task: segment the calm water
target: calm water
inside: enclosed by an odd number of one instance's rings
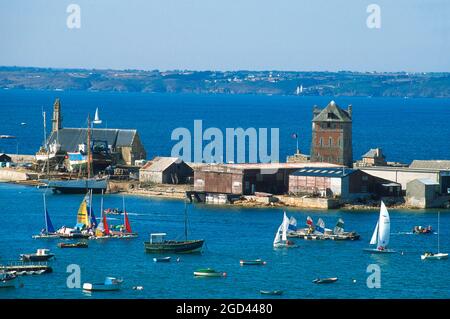
[[[404,255],[370,255],[361,250],[367,246],[379,212],[309,211],[287,210],[302,224],[309,214],[316,220],[320,215],[329,227],[333,227],[338,217],[344,218],[348,230],[353,229],[359,231],[363,239],[354,242],[312,241],[297,240],[299,248],[287,250],[273,250],[272,245],[274,234],[282,219],[282,209],[255,209],[225,208],[200,205],[189,208],[191,237],[206,239],[206,249],[202,255],[183,255],[180,262],[156,263],[152,261],[153,255],[144,253],[143,241],[147,239],[149,232],[167,232],[174,237],[183,235],[183,202],[175,200],[160,200],[131,196],[126,198],[133,230],[140,234],[140,238],[125,240],[89,241],[89,249],[60,249],[56,247],[58,240],[35,240],[30,237],[42,228],[42,190],[30,187],[0,184],[0,199],[3,223],[0,233],[0,261],[17,259],[20,253],[34,252],[38,248],[48,248],[56,253],[56,260],[51,262],[55,272],[50,274],[22,277],[24,288],[0,291],[0,298],[226,298],[260,298],[259,289],[285,289],[285,298],[449,298],[449,261],[420,261],[420,254],[427,250],[436,251],[437,235],[422,236],[409,233],[414,225],[431,225],[437,229],[437,211],[417,211],[413,212],[391,211],[391,247],[404,252]],[[124,288],[118,292],[86,294],[79,289],[67,289],[66,284],[66,267],[70,264],[79,264],[82,270],[82,282],[102,280],[106,274],[124,278]],[[47,204],[55,226],[75,224],[77,208],[83,196],[77,195],[48,195]],[[381,266],[381,289],[368,289],[366,285],[366,267],[373,262]],[[450,251],[450,211],[441,211],[441,251]],[[227,278],[194,278],[193,271],[203,267],[211,267],[228,273]],[[268,262],[265,266],[241,267],[238,262],[242,258],[262,258]],[[332,285],[316,285],[310,282],[318,277],[338,276],[340,281]],[[121,196],[109,195],[105,197],[105,206],[116,207],[121,206]],[[99,197],[94,197],[94,205],[98,213]],[[131,290],[136,285],[145,286],[143,291]],[[121,222],[113,218],[110,223]]]
[[[175,142],[170,139],[172,130],[178,127],[184,127],[193,130],[193,120],[198,119],[203,120],[203,128],[218,127],[224,132],[226,127],[280,128],[280,160],[284,161],[287,155],[295,152],[295,140],[290,137],[294,131],[300,135],[299,143],[301,151],[309,155],[311,132],[312,107],[316,104],[325,107],[332,97],[263,96],[241,95],[210,95],[74,92],[0,90],[0,134],[16,135],[18,140],[0,140],[0,151],[35,154],[43,140],[41,108],[47,112],[48,126],[50,131],[50,121],[54,99],[59,96],[62,102],[63,118],[63,125],[67,127],[85,127],[88,112],[93,117],[96,107],[99,107],[103,125],[112,128],[137,128],[150,158],[156,155],[168,156]],[[349,103],[353,105],[353,139],[354,159],[358,159],[372,147],[382,147],[389,161],[400,161],[409,163],[414,159],[450,159],[450,124],[450,99],[353,98],[337,98],[336,102],[345,109]],[[22,126],[21,121],[28,124]]]
[[[0,202],[2,221],[0,232],[0,262],[17,259],[19,254],[33,252],[38,248],[49,248],[56,253],[56,260],[52,261],[54,272],[47,275],[22,277],[24,288],[0,291],[0,298],[93,298],[97,297],[120,298],[260,298],[259,289],[283,289],[287,298],[449,298],[449,261],[422,262],[419,255],[425,251],[436,249],[437,235],[419,236],[409,234],[414,225],[431,225],[437,229],[437,211],[391,211],[391,246],[404,254],[376,256],[364,253],[377,219],[378,212],[314,211],[288,210],[302,224],[309,214],[316,220],[320,215],[331,228],[339,217],[344,218],[347,230],[357,230],[363,239],[355,242],[298,242],[300,248],[289,250],[273,250],[272,245],[274,234],[282,219],[282,209],[251,209],[215,207],[201,205],[190,207],[191,238],[205,238],[206,248],[202,255],[182,256],[181,263],[155,264],[152,255],[144,253],[143,242],[150,232],[166,232],[175,237],[183,234],[183,201],[130,197],[126,199],[132,226],[140,235],[138,239],[91,241],[88,249],[60,249],[56,247],[58,240],[34,240],[30,237],[43,227],[42,190],[29,187],[0,184]],[[26,153],[35,153],[42,140],[41,107],[50,115],[55,96],[62,99],[64,125],[68,127],[84,126],[87,113],[100,106],[100,115],[108,127],[137,128],[149,155],[169,155],[171,149],[170,132],[177,127],[193,128],[193,119],[202,119],[204,127],[280,127],[280,159],[295,150],[295,141],[289,137],[293,131],[301,135],[300,148],[309,154],[312,105],[325,106],[331,98],[319,97],[247,96],[153,94],[20,91],[4,91],[0,93],[0,134],[16,135],[18,140],[0,140],[0,151]],[[383,147],[389,160],[408,162],[414,159],[450,158],[449,136],[450,100],[438,99],[391,99],[339,98],[336,102],[342,106],[353,104],[354,120],[353,143],[355,159],[372,147]],[[66,266],[77,263],[82,268],[82,282],[102,280],[107,274],[125,279],[123,291],[88,295],[79,290],[66,288]],[[61,196],[49,194],[47,203],[55,228],[64,225],[73,226],[82,196],[76,195]],[[381,289],[368,289],[366,285],[366,267],[373,262],[381,266]],[[450,211],[441,211],[441,251],[450,251]],[[227,272],[229,277],[218,279],[193,278],[193,270],[208,266]],[[263,258],[269,263],[262,267],[240,267],[240,258]],[[315,285],[310,282],[317,277],[338,276],[340,281],[332,285]],[[105,207],[121,207],[121,196],[109,195],[105,197]],[[94,204],[97,214],[100,199],[95,196]],[[143,291],[131,290],[136,285],[145,286]],[[122,223],[118,218],[109,223]]]

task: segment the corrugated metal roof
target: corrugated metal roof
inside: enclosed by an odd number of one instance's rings
[[[291,174],[291,175],[298,176],[306,176],[329,177],[336,177],[336,178],[348,176],[348,175],[352,174],[358,170],[347,168],[327,167],[323,168],[311,167],[306,167],[298,170]]]
[[[415,179],[419,182],[426,185],[439,185],[439,183],[430,179],[426,178],[421,178],[423,179]]]
[[[52,132],[49,138],[49,143],[52,144],[57,138],[57,142],[61,145],[61,150],[67,152],[74,152],[78,151],[78,145],[81,144],[86,143],[87,139],[87,128],[63,128],[56,132]],[[105,141],[114,148],[126,146],[131,146],[137,131],[128,129],[103,129],[95,128],[91,130],[91,140],[100,140]]]
[[[313,118],[313,122],[318,121],[333,121],[350,122],[352,121],[351,117],[348,112],[342,109],[333,101],[331,101],[320,113]]]
[[[154,172],[161,172],[168,168],[168,167],[174,163],[178,162],[182,162],[182,160],[176,157],[156,157],[151,163],[148,167],[145,166],[140,169]]]
[[[440,170],[450,170],[450,160],[414,160],[409,167],[412,168],[437,169]]]

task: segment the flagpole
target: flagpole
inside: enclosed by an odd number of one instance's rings
[[[298,137],[297,135],[296,140],[296,152],[298,155],[299,151],[298,138]]]

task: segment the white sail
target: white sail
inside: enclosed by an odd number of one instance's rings
[[[95,116],[94,119],[93,123],[96,124],[101,124],[102,122],[103,121],[99,119],[98,110],[98,108],[96,108]]]
[[[378,247],[382,247],[385,248],[388,246],[390,237],[390,220],[388,211],[384,203],[382,202],[381,201],[380,215],[379,222],[378,243]]]
[[[287,240],[287,234],[289,226],[289,221],[290,223],[288,216],[287,218],[285,211],[284,214],[282,226],[282,240],[285,241]]]
[[[376,226],[371,239],[370,244],[373,245],[377,243],[378,236],[378,232],[379,222],[377,222]]]
[[[280,225],[276,233],[273,244],[276,245],[280,243],[281,242],[281,238],[282,228],[283,225]]]

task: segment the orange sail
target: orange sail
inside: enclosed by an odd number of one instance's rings
[[[104,231],[105,235],[110,235],[109,227],[107,221],[106,217],[107,216],[103,215],[103,223]]]

